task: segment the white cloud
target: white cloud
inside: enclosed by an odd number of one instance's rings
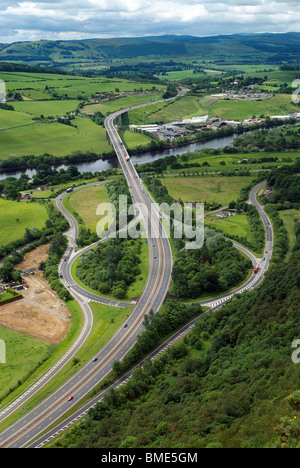
[[[2,0],[1,4],[2,10],[0,17],[0,42],[11,42],[19,40],[32,40],[32,38],[53,39],[60,38],[71,39],[99,37],[114,37],[168,34],[211,35],[248,32],[275,32],[300,31],[300,3],[294,0],[184,0],[84,0],[40,0],[32,1]]]
[[[16,17],[25,16],[49,17],[54,17],[58,15],[55,9],[44,9],[40,8],[38,3],[28,2],[21,2],[15,6],[9,6],[3,11],[1,13],[2,16],[18,16]]]

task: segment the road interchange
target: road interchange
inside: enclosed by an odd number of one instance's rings
[[[114,120],[128,110],[122,110],[110,116],[106,121],[106,128],[116,153],[130,190],[132,198],[136,205],[136,216],[142,216],[147,217],[149,254],[150,259],[148,283],[141,297],[127,322],[128,328],[122,328],[117,333],[97,355],[98,360],[96,365],[92,362],[87,364],[73,377],[33,410],[16,423],[0,434],[0,447],[24,447],[32,440],[36,438],[72,407],[110,372],[113,362],[122,359],[135,343],[137,337],[143,329],[144,315],[151,310],[157,312],[161,307],[167,295],[170,286],[173,261],[172,253],[169,241],[166,236],[160,235],[164,230],[159,219],[155,220],[153,231],[149,222],[152,199],[144,187],[131,161],[114,125]],[[84,328],[76,342],[56,368],[50,370],[45,382],[54,377],[57,373],[82,345],[89,334],[93,323],[93,318],[89,302],[97,299],[75,284],[71,274],[71,266],[79,254],[74,252],[74,247],[78,232],[77,223],[64,207],[62,195],[57,201],[58,208],[65,214],[70,224],[70,229],[68,233],[69,245],[65,256],[68,261],[62,261],[60,268],[64,283],[81,306],[85,315]],[[271,223],[260,204],[256,201],[256,196],[264,181],[252,190],[249,201],[254,204],[258,210],[266,230],[266,252],[258,275],[254,275],[242,286],[234,291],[206,301],[200,303],[209,307],[211,312],[221,307],[236,294],[252,289],[261,283],[268,268],[272,253],[274,236]],[[40,384],[26,395],[17,400],[16,406],[20,407],[29,397],[32,391],[36,392],[46,383],[40,382]],[[97,297],[98,301],[119,307],[124,307],[131,304],[112,301]],[[240,245],[234,245],[249,256],[254,264],[258,260]],[[0,412],[0,420],[5,419],[10,412]],[[74,401],[69,403],[65,397],[70,394],[74,395]],[[151,238],[151,231],[156,233],[155,244]],[[143,213],[139,212],[140,204],[146,207]],[[85,413],[81,411],[81,416]]]
[[[5,431],[0,434],[0,446],[21,447],[35,436],[37,431],[44,431],[52,421],[71,408],[74,403],[95,386],[110,372],[113,363],[117,360],[121,360],[128,352],[134,344],[143,327],[144,316],[151,310],[157,312],[161,307],[169,290],[173,261],[171,249],[168,239],[161,239],[158,230],[155,246],[148,241],[150,258],[148,282],[145,289],[127,322],[128,328],[121,328],[99,353],[97,364],[89,363],[73,377],[33,410]],[[144,191],[136,179],[137,175],[133,164],[127,166],[128,170],[123,172],[130,183],[132,195],[137,203],[148,206]],[[86,317],[85,324],[87,331],[92,325],[92,314],[88,302],[77,295],[73,295],[86,310]],[[125,158],[124,149],[119,141],[119,147],[115,147],[120,163],[126,162]],[[65,397],[71,393],[75,397],[73,402],[67,402]],[[111,137],[114,142],[117,134],[111,122],[112,133]],[[70,232],[76,235],[76,227],[72,221]],[[149,234],[152,232],[151,220],[148,224]],[[70,264],[64,268],[70,269]],[[156,231],[156,225],[152,231]],[[146,236],[151,240],[150,235]]]

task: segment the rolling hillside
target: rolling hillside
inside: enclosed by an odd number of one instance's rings
[[[300,33],[287,33],[281,34],[237,35],[205,37],[183,36],[169,36],[111,39],[96,39],[72,41],[52,41],[44,40],[33,42],[24,42],[9,44],[0,44],[0,61],[17,61],[32,64],[44,64],[64,67],[84,62],[102,64],[117,59],[149,58],[159,56],[166,59],[183,57],[187,58],[214,59],[221,63],[227,62],[228,58],[234,63],[247,60],[251,58],[257,60],[264,59],[265,63],[278,63],[291,60],[300,61]]]

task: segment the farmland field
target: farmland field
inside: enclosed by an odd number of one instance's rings
[[[59,95],[63,95],[67,94],[69,98],[75,99],[80,94],[84,94],[90,97],[93,93],[113,92],[117,89],[121,92],[139,90],[148,91],[160,88],[160,86],[154,83],[141,83],[124,79],[116,78],[110,79],[106,77],[99,77],[91,78],[68,75],[63,75],[17,72],[7,73],[9,72],[0,72],[0,77],[6,84],[7,90],[29,91],[30,88],[42,92],[51,97],[46,87],[56,91]]]
[[[54,120],[78,109],[79,103],[91,98],[94,94],[109,93],[112,97],[121,92],[130,92],[153,91],[152,95],[134,95],[108,102],[86,107],[87,112],[101,110],[106,114],[118,109],[123,106],[130,106],[162,98],[162,94],[157,92],[161,85],[131,81],[125,79],[101,77],[92,78],[63,75],[24,73],[12,73],[2,72],[0,78],[5,82],[7,92],[18,93],[24,99],[7,103],[13,106],[15,111],[0,109],[0,153],[0,159],[5,159],[13,156],[40,155],[47,153],[57,156],[65,156],[77,151],[90,152],[101,154],[111,150],[107,143],[105,129],[95,124],[88,118],[77,117],[71,121],[72,125],[65,125]],[[133,146],[149,143],[150,140],[142,136],[130,138]],[[47,118],[52,116],[53,122]],[[130,141],[128,146],[132,149]]]
[[[271,84],[276,84],[287,83],[289,87],[290,86],[291,86],[293,81],[298,78],[298,74],[299,74],[298,70],[273,70],[275,71],[268,72],[262,71],[255,73],[256,77],[265,79],[266,77],[266,83]],[[247,74],[244,76],[246,77],[249,75]],[[248,71],[251,72],[251,70]]]
[[[25,233],[25,229],[35,227],[39,229],[43,228],[48,217],[48,214],[46,208],[38,203],[17,202],[0,199],[0,244],[5,245],[10,242],[23,237]]]
[[[190,162],[202,164],[208,161],[209,165],[206,170],[209,171],[213,171],[216,169],[221,170],[220,162],[225,163],[222,167],[222,171],[241,169],[253,170],[271,166],[277,167],[280,164],[294,164],[295,160],[299,157],[299,153],[295,151],[290,151],[288,152],[280,152],[276,153],[260,152],[237,154],[225,154],[215,155],[195,152],[193,156],[191,157]],[[261,158],[274,158],[274,156],[278,158],[278,161],[265,163],[261,162]],[[200,168],[195,168],[196,171],[205,171],[205,167]],[[249,160],[254,160],[251,164]],[[194,169],[190,169],[191,172]]]
[[[77,151],[87,152],[88,151],[101,154],[112,150],[106,139],[106,132],[104,128],[95,124],[90,119],[76,118],[73,122],[74,126],[63,125],[57,122],[48,123],[38,122],[32,123],[27,126],[22,126],[0,132],[0,159],[5,159],[11,156],[33,155],[37,156],[48,153],[58,156],[64,156],[69,155]],[[129,144],[130,150],[136,146],[149,143],[150,139],[140,134],[128,135]]]
[[[18,383],[19,380],[23,379],[26,374],[33,370],[38,363],[46,356],[49,348],[49,343],[32,337],[25,334],[2,327],[0,327],[0,339],[5,342],[6,352],[6,364],[1,364],[0,393],[0,398],[11,388]]]
[[[199,96],[186,96],[168,104],[164,103],[155,104],[150,108],[133,110],[129,113],[130,123],[133,124],[148,124],[160,122],[165,123],[197,116],[203,116],[208,114],[208,111],[201,105]]]
[[[195,177],[191,178],[185,177],[168,177],[161,179],[162,183],[166,186],[170,195],[176,200],[180,199],[184,202],[199,202],[218,203],[225,207],[232,201],[237,200],[240,194],[241,189],[249,185],[253,181],[254,177],[211,177],[207,176],[202,178]]]
[[[2,138],[2,134],[4,134],[4,130],[7,129],[28,125],[33,125],[32,117],[22,112],[16,112],[0,109],[0,129],[1,127],[0,135],[0,139]]]
[[[195,74],[193,69],[189,69],[191,70],[176,71],[172,72],[167,72],[165,76],[159,75],[161,76],[157,76],[162,79],[166,79],[166,78],[172,81],[178,81],[190,78],[194,78],[203,77],[204,75],[204,71],[202,72],[196,73]],[[217,74],[222,73],[219,71],[210,71]]]
[[[83,220],[86,228],[91,230],[91,232],[95,233],[97,224],[100,220],[99,216],[96,216],[96,212],[97,208],[100,203],[109,203],[109,199],[106,187],[104,186],[97,186],[95,187],[88,187],[78,191],[74,192],[68,196],[64,200],[64,206],[72,213],[77,212]]]
[[[150,98],[153,101],[158,101],[162,99],[162,94],[153,93],[148,95],[135,95],[129,96],[108,102],[102,102],[95,104],[87,106],[81,111],[87,114],[96,112],[100,112],[103,114],[112,113],[119,110],[121,108],[126,108],[143,104],[150,103]]]
[[[62,117],[65,113],[74,111],[79,103],[79,101],[73,100],[48,100],[46,101],[23,101],[15,103],[14,104],[15,111],[25,113],[34,116],[38,117],[42,115],[46,117],[50,116],[54,116]]]
[[[252,118],[254,116],[259,117],[262,115],[268,116],[287,115],[288,112],[296,112],[297,109],[293,103],[290,95],[275,95],[274,97],[263,101],[254,101],[226,100],[219,100],[204,109],[209,113],[210,117],[216,117],[241,121]]]
[[[109,151],[109,147],[106,138],[105,130],[98,126],[88,119],[78,119],[73,121],[77,128],[55,122],[49,123],[36,122],[31,125],[26,127],[22,127],[0,132],[0,158],[3,159],[13,156],[34,155],[38,156],[47,153],[53,154],[57,156],[64,156],[79,150],[84,151],[90,151],[98,153]]]

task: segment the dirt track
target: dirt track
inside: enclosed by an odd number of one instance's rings
[[[22,332],[48,342],[58,344],[66,336],[71,324],[71,316],[69,311],[65,304],[49,286],[43,277],[43,273],[37,269],[33,275],[29,276],[25,279],[28,289],[21,291],[23,299],[13,303],[4,305],[0,307],[0,325],[4,326],[11,329]],[[17,265],[18,270],[25,271],[31,268],[38,268],[40,262],[47,260],[49,244],[45,246],[41,246],[29,253],[21,264]]]

